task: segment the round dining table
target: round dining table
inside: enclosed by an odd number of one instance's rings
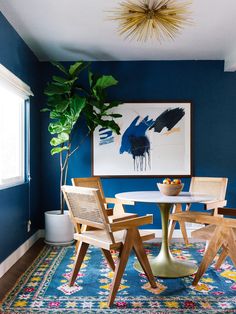
[[[197,270],[197,265],[194,263],[178,260],[172,256],[169,248],[168,233],[168,226],[170,211],[173,205],[181,203],[181,204],[186,203],[186,204],[203,202],[212,200],[211,196],[202,194],[186,192],[182,192],[177,196],[166,196],[162,194],[158,191],[137,191],[133,192],[129,192],[119,193],[114,196],[120,200],[129,201],[151,203],[156,203],[159,209],[161,214],[162,232],[162,242],[160,251],[158,255],[153,258],[149,258],[149,260],[154,277],[155,276],[166,278],[174,278],[188,276],[194,274]],[[139,262],[135,262],[134,267],[137,271],[143,272],[143,271]]]

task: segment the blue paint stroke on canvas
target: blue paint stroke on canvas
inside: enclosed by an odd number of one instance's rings
[[[113,133],[110,129],[104,128],[100,128],[99,131],[99,145],[103,145],[108,144],[114,142],[114,138]]]
[[[185,113],[184,108],[169,108],[163,112],[153,120],[147,116],[139,123],[140,116],[136,116],[135,118],[127,128],[123,134],[121,142],[120,150],[120,154],[127,153],[132,155],[133,161],[133,166],[135,171],[146,171],[148,167],[150,170],[151,168],[150,156],[151,144],[148,137],[146,133],[153,129],[154,133],[160,133],[165,127],[169,131],[184,117]]]
[[[138,171],[142,171],[147,170],[147,166],[150,170],[150,142],[146,134],[146,132],[154,122],[154,120],[150,119],[146,116],[139,124],[138,121],[140,116],[137,116],[131,123],[128,127],[123,134],[121,142],[120,150],[120,154],[123,154],[125,152],[132,155],[134,164],[134,170]]]

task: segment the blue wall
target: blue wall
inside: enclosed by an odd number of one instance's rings
[[[229,206],[236,206],[236,139],[234,127],[236,120],[236,73],[224,73],[224,63],[220,61],[172,61],[166,62],[150,61],[132,62],[96,62],[92,63],[93,71],[102,74],[112,74],[119,80],[119,86],[113,88],[109,98],[122,100],[123,102],[136,101],[152,102],[156,101],[191,100],[193,104],[192,146],[193,166],[193,176],[216,176],[229,178],[227,197]],[[59,191],[58,158],[50,156],[49,135],[46,130],[48,121],[45,115],[42,119],[42,162],[44,170],[43,177],[43,182],[47,182],[42,191],[43,209],[53,209],[59,206],[58,194],[54,191]],[[156,189],[156,183],[160,178],[116,178],[112,179],[102,179],[106,196],[112,196],[116,193],[124,191]],[[85,177],[91,175],[91,145],[89,137],[83,144],[78,152],[72,157],[69,172],[69,177]],[[140,213],[155,212],[155,227],[160,228],[159,214],[154,205],[146,204],[138,204],[134,210]],[[44,62],[44,82],[49,81],[52,74],[52,66]],[[188,189],[189,180],[185,179],[185,188]],[[76,140],[84,136],[78,135]],[[86,131],[82,128],[81,135]]]
[[[35,96],[31,98],[31,111],[30,115],[31,129],[31,174],[32,176],[30,198],[31,198],[30,207],[32,212],[31,216],[32,224],[32,228],[31,232],[27,233],[27,225],[29,205],[29,187],[28,183],[23,184],[18,186],[2,190],[0,190],[0,263],[17,248],[38,229],[39,225],[38,221],[40,218],[40,205],[39,203],[40,183],[40,123],[39,108],[41,100],[41,83],[39,62],[32,52],[16,32],[0,12],[0,62],[17,76],[30,86]]]
[[[193,168],[195,176],[225,176],[229,178],[227,197],[229,206],[236,206],[236,138],[234,128],[236,113],[236,73],[223,73],[223,62],[217,61],[194,61],[160,62],[148,61],[150,62],[94,62],[92,66],[94,71],[103,74],[112,74],[120,81],[119,86],[112,89],[109,98],[121,100],[125,102],[134,101],[156,101],[191,100],[193,104]],[[59,207],[59,182],[58,159],[50,156],[49,135],[47,131],[48,120],[45,114],[39,114],[39,108],[42,103],[42,88],[50,78],[53,69],[49,63],[40,63],[0,12],[0,62],[29,85],[30,85],[35,95],[31,100],[31,171],[32,175],[31,192],[32,231],[27,234],[28,206],[29,185],[25,184],[12,188],[0,190],[0,263],[40,227],[43,227],[43,210],[55,209]],[[157,178],[121,178],[117,179],[102,179],[106,196],[112,196],[116,193],[124,191],[156,189]],[[69,177],[79,176],[83,177],[91,175],[91,146],[89,137],[83,143],[80,150],[72,157]],[[154,205],[138,204],[135,209],[128,208],[141,213],[151,212],[155,213],[154,227],[160,228],[159,214]],[[77,136],[76,141],[83,137],[86,129],[82,128]],[[186,190],[190,180],[184,179]]]

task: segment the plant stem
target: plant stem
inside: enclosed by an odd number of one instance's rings
[[[75,153],[75,150],[76,152],[83,143],[89,134],[91,132],[88,131],[84,138],[83,138],[79,144],[80,145],[76,145],[78,146],[69,154],[69,157]]]

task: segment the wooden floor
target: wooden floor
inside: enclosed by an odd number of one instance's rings
[[[39,239],[17,262],[17,263],[12,266],[2,278],[0,278],[0,301],[1,301],[9,290],[13,287],[20,276],[21,276],[34,260],[40,252],[45,245],[43,239]]]

